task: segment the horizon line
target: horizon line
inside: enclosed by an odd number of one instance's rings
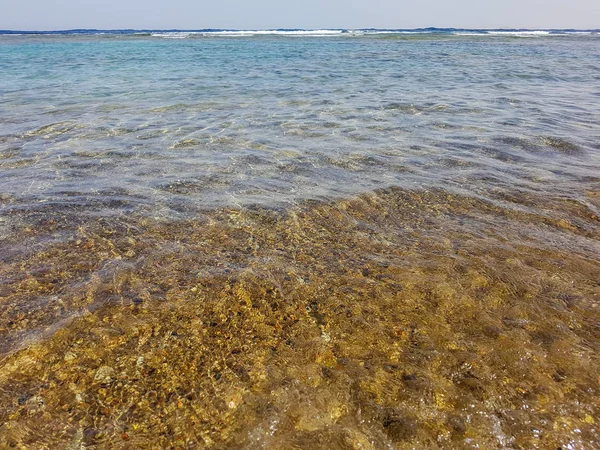
[[[440,27],[429,26],[425,27],[402,28],[352,27],[342,27],[296,28],[69,28],[47,29],[0,29],[0,33],[7,32],[42,33],[76,32],[95,31],[107,32],[128,31],[168,31],[193,32],[230,31],[234,32],[247,31],[325,31],[425,31],[429,30],[448,31],[456,30],[479,31],[586,31],[591,32],[596,31],[600,31],[600,28],[559,28],[553,27],[549,28],[545,27]]]

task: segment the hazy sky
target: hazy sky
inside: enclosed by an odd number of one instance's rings
[[[491,28],[600,28],[600,0],[423,0],[419,1],[397,0],[215,0],[208,1],[194,0],[0,0],[0,29],[39,30],[82,28],[115,29],[119,28],[154,29],[167,28],[190,29],[213,28],[253,29],[262,28],[409,28],[433,26],[438,27]]]

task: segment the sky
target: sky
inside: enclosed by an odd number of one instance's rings
[[[215,28],[238,29],[293,28],[315,29],[328,28],[408,28],[431,27],[482,28],[563,28],[600,29],[600,0],[352,0],[184,0],[0,0],[0,29],[21,30],[54,30],[80,28],[111,29],[192,29]]]

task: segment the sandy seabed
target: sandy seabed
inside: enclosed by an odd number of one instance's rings
[[[74,207],[19,212],[8,218],[12,238],[4,241],[0,269],[0,448],[137,449],[245,448],[249,449],[562,448],[585,449],[600,448],[600,250],[600,221],[591,208],[600,206],[599,192],[586,192],[586,203],[507,191],[488,201],[437,190],[413,191],[390,188],[347,200],[305,203],[284,211],[255,208],[213,210],[190,220],[166,221],[138,215],[106,217],[86,222]]]

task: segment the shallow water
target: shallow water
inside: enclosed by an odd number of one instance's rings
[[[600,317],[600,92],[599,35],[348,34],[312,36],[250,35],[0,35],[0,387],[0,446],[20,448],[566,448],[598,448]]]
[[[384,186],[443,187],[485,195],[492,189],[521,189],[571,195],[581,181],[598,178],[598,147],[600,112],[599,35],[522,38],[463,36],[400,35],[305,38],[276,36],[236,38],[169,39],[129,36],[68,36],[0,36],[0,56],[3,74],[0,86],[2,180],[0,193],[20,205],[67,201],[78,204],[125,202],[124,209],[145,209],[167,217],[188,217],[205,208],[226,205],[289,205],[300,199],[326,199],[350,196]]]

